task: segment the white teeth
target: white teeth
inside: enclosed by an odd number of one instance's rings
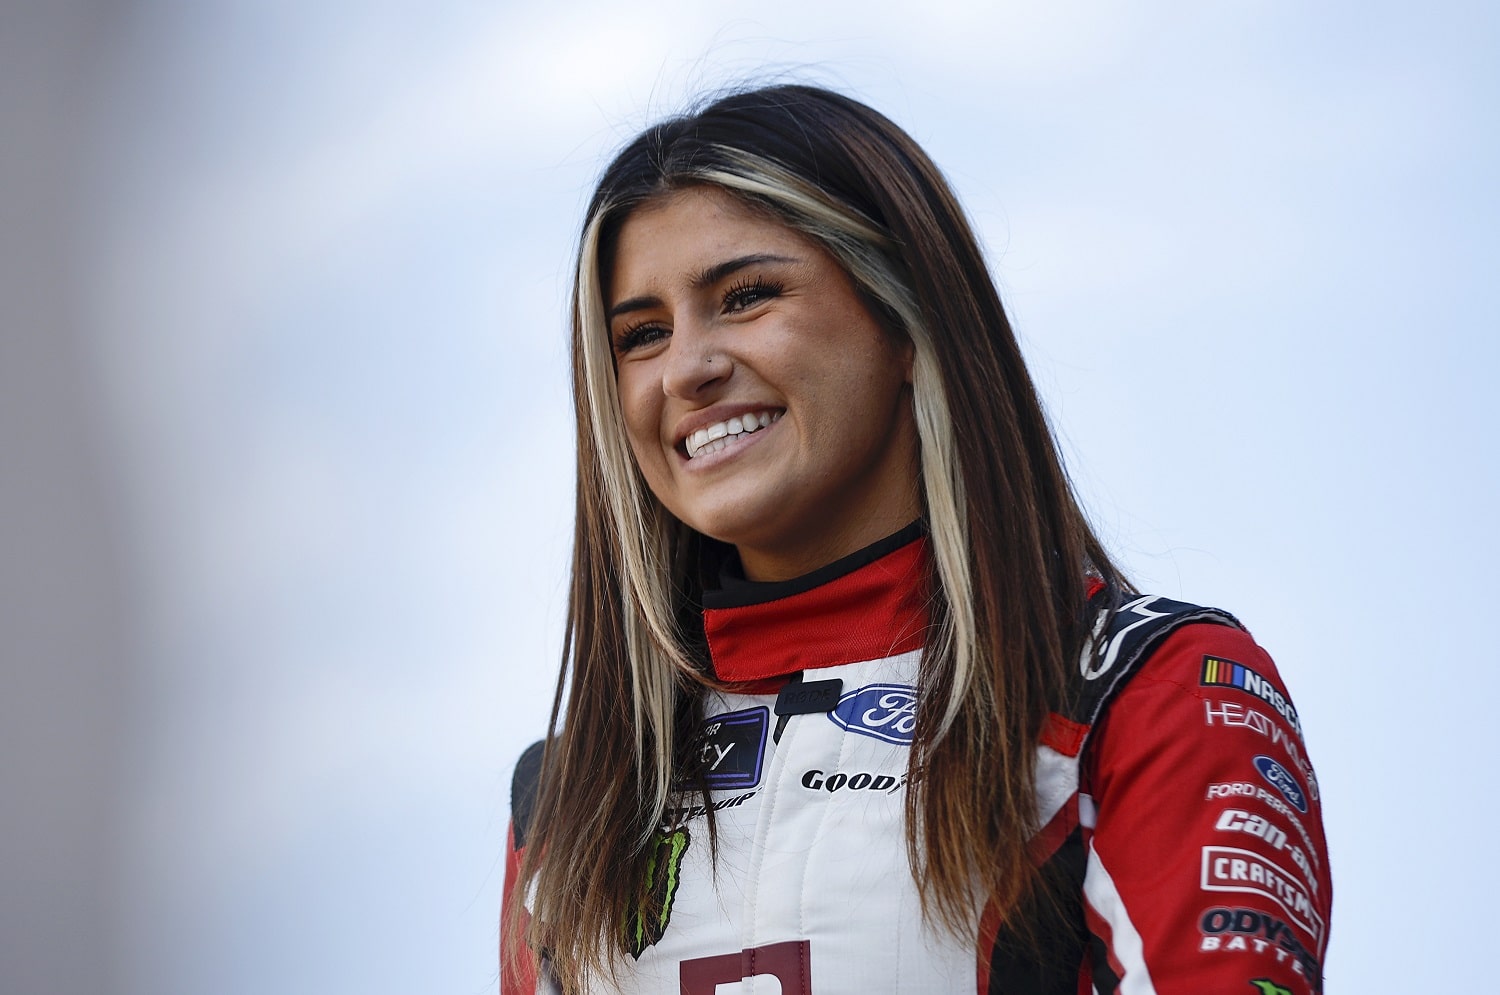
[[[720,451],[741,435],[751,433],[768,426],[779,420],[781,413],[767,411],[758,413],[746,413],[695,431],[685,441],[685,447],[690,459],[705,454]]]

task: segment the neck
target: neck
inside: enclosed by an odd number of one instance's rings
[[[817,570],[792,579],[768,583],[736,578],[731,564],[720,570],[720,586],[703,592],[704,629],[716,676],[730,682],[765,680],[801,671],[887,657],[921,648],[926,640],[929,560],[923,525],[919,522]]]

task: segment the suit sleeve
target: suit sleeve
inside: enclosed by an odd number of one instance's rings
[[[548,988],[539,987],[537,958],[525,947],[522,935],[528,919],[524,905],[524,896],[518,893],[521,864],[540,774],[543,743],[538,741],[526,749],[518,760],[512,780],[511,795],[512,819],[508,830],[500,934],[500,995],[533,995]]]
[[[1246,632],[1226,626],[1193,623],[1172,634],[1123,688],[1094,732],[1085,757],[1080,814],[1086,837],[1084,908],[1091,938],[1093,987],[1100,993],[1303,995],[1320,992],[1332,896],[1317,781],[1307,753],[1298,716],[1271,659]]]
[[[524,920],[513,921],[513,907],[523,899],[516,893],[522,850],[516,843],[516,828],[513,822],[508,831],[507,850],[505,865],[503,902],[500,931],[500,995],[534,995],[537,989],[537,974],[534,959],[523,947],[518,931],[524,927]]]

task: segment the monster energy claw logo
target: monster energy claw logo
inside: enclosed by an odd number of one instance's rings
[[[1290,990],[1265,978],[1257,978],[1248,982],[1257,989],[1258,995],[1293,995]]]
[[[646,868],[646,894],[637,910],[629,916],[626,926],[628,948],[634,958],[638,959],[646,948],[658,942],[664,934],[670,918],[673,902],[680,880],[681,861],[690,843],[690,834],[684,826],[673,830],[658,833],[652,843],[652,850]]]

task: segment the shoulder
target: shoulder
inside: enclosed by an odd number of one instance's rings
[[[1205,726],[1238,725],[1240,719],[1253,714],[1264,714],[1267,721],[1285,727],[1299,739],[1302,735],[1301,720],[1275,662],[1250,633],[1241,627],[1195,621],[1175,627],[1131,670],[1128,683],[1122,681],[1098,715],[1101,722],[1140,710],[1154,711],[1166,704],[1166,699],[1194,699],[1199,705],[1193,708],[1194,715],[1201,711]]]
[[[1333,897],[1317,782],[1303,738],[1302,722],[1272,657],[1240,626],[1199,621],[1176,625],[1114,685],[1090,733],[1082,772],[1091,877],[1086,882],[1085,897],[1112,928],[1138,938],[1136,969],[1179,982],[1181,990],[1217,990],[1230,979],[1260,975],[1297,994],[1318,990]]]
[[[1278,713],[1300,733],[1300,724],[1285,698],[1285,684],[1271,656],[1246,630],[1219,625],[1189,624],[1176,629],[1140,667],[1136,679],[1142,682],[1162,681],[1189,686],[1196,697],[1207,698],[1235,691],[1274,706]]]
[[[511,801],[513,844],[517,850],[523,847],[535,804],[541,770],[545,741],[539,740],[526,748],[518,760],[513,774],[511,788]]]
[[[1098,610],[1092,637],[1086,646],[1079,664],[1080,681],[1068,708],[1067,718],[1085,728],[1093,726],[1123,687],[1143,669],[1158,659],[1178,631],[1193,630],[1216,634],[1244,633],[1243,628],[1234,616],[1225,611],[1152,595],[1135,595],[1117,606]]]
[[[1304,802],[1319,800],[1317,777],[1306,754],[1301,718],[1275,662],[1236,618],[1225,611],[1153,596],[1140,596],[1101,616],[1093,646],[1080,662],[1081,688],[1073,700],[1073,718],[1095,770],[1120,754],[1168,756],[1190,751],[1200,767],[1210,755],[1227,756],[1223,749],[1233,744],[1233,752],[1250,750],[1250,761],[1268,769],[1261,777],[1280,779],[1287,770],[1295,775],[1282,781],[1291,793],[1305,792]]]
[[[1318,780],[1306,753],[1303,724],[1291,694],[1271,656],[1242,628],[1192,622],[1174,629],[1101,708],[1094,732],[1096,754],[1124,748],[1136,750],[1153,741],[1160,750],[1191,748],[1225,756],[1227,748],[1247,756],[1264,778],[1282,780],[1278,770],[1289,770],[1296,775],[1282,784],[1304,804],[1319,800]],[[1306,799],[1297,783],[1305,784]]]

